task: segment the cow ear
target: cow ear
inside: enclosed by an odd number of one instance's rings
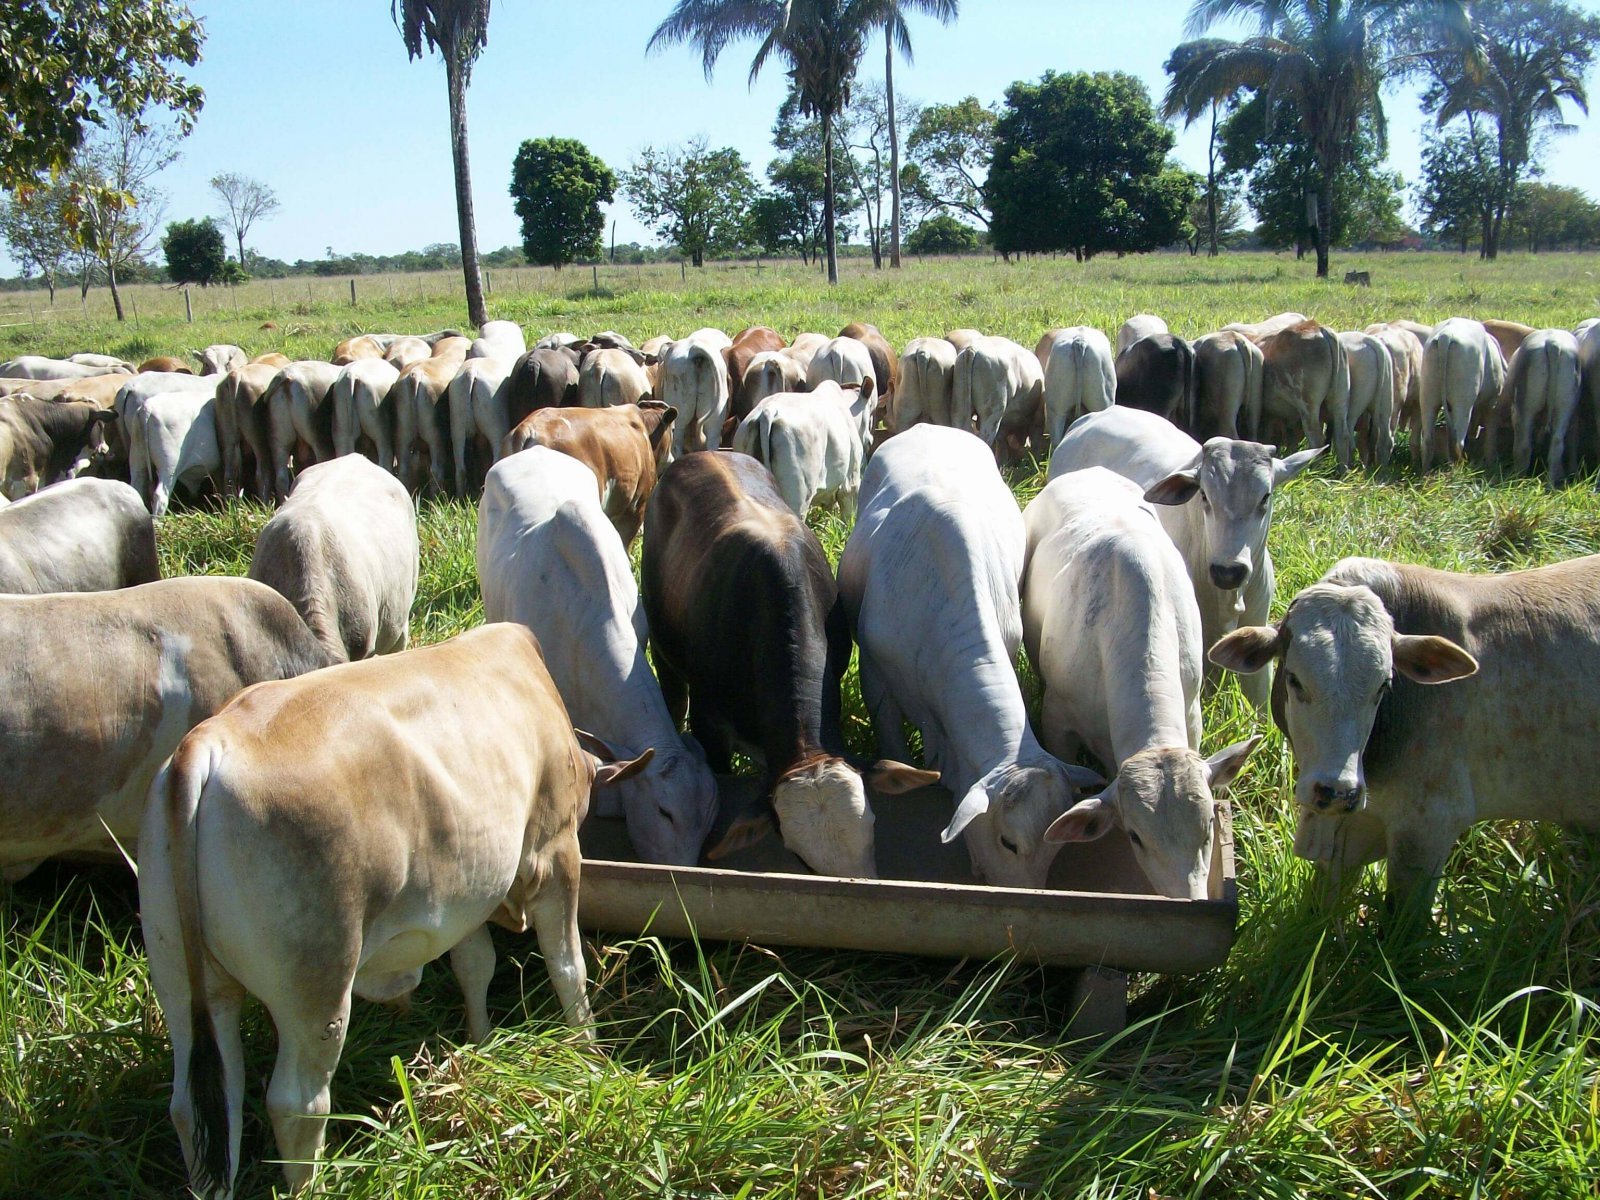
[[[1273,458],[1273,485],[1274,489],[1291,480],[1325,452],[1329,447],[1325,446],[1300,451],[1283,459]]]
[[[603,761],[615,761],[619,756],[605,741],[586,731],[575,727],[573,731],[576,739],[582,749]]]
[[[668,405],[662,404],[664,410],[660,425],[660,429],[664,429],[673,423],[678,413],[676,408]]]
[[[648,748],[633,760],[609,761],[595,760],[595,772],[592,788],[600,788],[620,783],[637,775],[645,769],[653,759],[655,752],[653,748]]]
[[[960,835],[977,816],[987,813],[991,802],[991,798],[980,782],[971,786],[963,797],[947,827],[941,832],[941,842],[947,844]]]
[[[1144,498],[1148,503],[1164,505],[1180,505],[1190,500],[1199,491],[1198,468],[1192,468],[1175,472],[1151,486],[1144,494]]]
[[[875,790],[887,795],[896,795],[938,783],[940,777],[937,771],[921,770],[893,760],[884,759],[878,761],[862,772],[865,782]]]
[[[1107,782],[1103,776],[1089,768],[1084,767],[1071,763],[1063,763],[1069,781],[1076,790],[1084,790],[1104,788]]]
[[[1214,793],[1222,793],[1235,778],[1252,752],[1260,742],[1263,735],[1257,734],[1248,739],[1235,743],[1212,755],[1205,763],[1208,784]]]
[[[1287,640],[1281,631],[1267,626],[1246,626],[1231,632],[1213,644],[1207,656],[1212,663],[1239,674],[1253,674],[1267,667],[1281,652]]]
[[[1475,658],[1457,644],[1441,636],[1395,635],[1393,643],[1393,657],[1396,668],[1409,679],[1422,684],[1442,684],[1470,676],[1478,672],[1479,666]]]
[[[1045,831],[1044,841],[1048,843],[1091,842],[1105,836],[1118,823],[1114,800],[1108,800],[1109,791],[1100,795],[1081,800],[1056,819]]]
[[[771,814],[767,811],[750,811],[739,816],[732,822],[717,843],[703,852],[703,857],[708,861],[714,862],[733,854],[758,844],[773,833],[775,829]]]

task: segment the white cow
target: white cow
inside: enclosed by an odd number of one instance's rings
[[[135,373],[137,365],[114,356],[90,352],[80,352],[69,355],[66,361],[77,364],[97,367],[109,372]]]
[[[0,506],[0,593],[32,594],[116,590],[160,579],[153,520],[141,500],[129,485],[113,479],[79,478],[55,484],[15,503]]]
[[[1338,334],[1344,348],[1350,376],[1348,418],[1353,437],[1367,469],[1386,466],[1392,457],[1394,442],[1395,370],[1386,340],[1357,330]],[[1347,456],[1340,466],[1349,470],[1351,463]],[[1343,452],[1348,456],[1348,447],[1342,447]]]
[[[313,465],[298,475],[290,496],[259,533],[248,576],[272,587],[291,602],[335,661],[355,660],[405,649],[419,575],[419,544],[416,514],[407,491],[391,473],[360,456],[350,455]]]
[[[1051,458],[1050,479],[1087,467],[1102,466],[1136,483],[1155,506],[1156,514],[1182,556],[1197,601],[1206,646],[1243,622],[1256,624],[1265,620],[1275,591],[1275,575],[1267,545],[1274,492],[1317,458],[1325,448],[1309,449],[1279,460],[1269,445],[1216,437],[1201,445],[1158,416],[1120,405],[1076,421]],[[1259,709],[1266,702],[1266,679],[1246,687],[1246,694]]]
[[[331,435],[331,414],[326,407],[328,394],[343,367],[318,360],[300,360],[282,369],[274,379],[264,398],[267,409],[268,442],[274,477],[274,494],[280,503],[287,497],[292,483],[291,461],[295,471],[334,457]]]
[[[1543,430],[1546,437],[1549,486],[1558,487],[1565,476],[1568,456],[1567,439],[1579,403],[1581,382],[1578,340],[1564,329],[1541,329],[1527,335],[1516,352],[1508,368],[1505,389],[1511,407],[1514,432],[1514,466],[1519,475],[1529,472],[1536,434]]]
[[[826,335],[814,332],[802,332],[795,335],[789,345],[779,352],[790,358],[800,366],[803,376],[809,371],[810,363],[817,353],[826,346],[831,339]]]
[[[332,441],[335,458],[355,454],[363,437],[372,445],[372,460],[386,471],[396,472],[392,407],[389,402],[389,392],[398,378],[399,370],[385,358],[361,358],[344,366],[330,387],[327,402],[332,411]]]
[[[139,452],[142,457],[140,471],[153,481],[149,511],[157,517],[165,515],[178,488],[194,491],[208,479],[222,481],[223,465],[216,424],[214,396],[194,392],[170,392],[148,397],[139,415],[140,427]]]
[[[149,473],[150,457],[143,445],[144,429],[142,411],[149,398],[156,395],[179,392],[192,392],[214,398],[224,376],[199,376],[177,372],[144,372],[131,377],[117,392],[113,405],[119,419],[119,425],[128,443],[130,482],[147,505],[151,503],[153,481]]]
[[[1450,457],[1460,460],[1465,454],[1467,438],[1478,427],[1484,428],[1487,442],[1492,447],[1496,403],[1504,385],[1505,363],[1498,344],[1480,322],[1465,318],[1450,318],[1440,323],[1426,343],[1422,362],[1419,425],[1415,435],[1420,442],[1420,467],[1424,472],[1431,466],[1436,420],[1444,414]]]
[[[401,336],[390,343],[383,353],[383,358],[399,371],[403,371],[412,364],[432,357],[433,349],[430,343],[421,338],[412,336]]]
[[[91,377],[115,371],[121,368],[80,363],[34,355],[23,355],[0,364],[0,378],[15,378],[45,381],[50,380],[64,380]]]
[[[1182,561],[1136,484],[1099,467],[1055,477],[1026,509],[1027,565],[1021,588],[1023,641],[1044,686],[1041,737],[1046,748],[1068,762],[1085,747],[1116,773],[1101,795],[1080,801],[1056,820],[1043,835],[1049,842],[1093,841],[1118,826],[1127,834],[1140,868],[1159,893],[1176,898],[1203,899],[1221,894],[1214,849],[1219,828],[1214,797],[1238,772],[1259,738],[1230,746],[1208,759],[1200,757],[1202,652],[1200,618]]]
[[[1072,422],[1085,413],[1101,411],[1115,403],[1116,385],[1115,361],[1110,342],[1102,331],[1089,325],[1049,331],[1035,349],[1043,376],[1043,400],[1047,432],[1052,448],[1057,446]]]
[[[1093,773],[1062,762],[1043,751],[1030,728],[1013,663],[1022,635],[1019,589],[1025,546],[1022,518],[986,447],[968,432],[925,424],[887,441],[866,470],[858,521],[839,562],[839,590],[859,644],[861,686],[883,756],[901,761],[908,756],[901,722],[908,720],[922,731],[925,758],[959,802],[942,840],[964,834],[975,874],[993,884],[1042,888],[1056,849],[1043,843],[1044,832],[1073,802],[1073,787],[1102,783]]]
[[[616,348],[600,348],[585,355],[579,369],[579,400],[581,406],[590,408],[611,407],[627,404],[635,404],[652,397],[652,385],[649,374],[638,353]]]
[[[1032,415],[1042,412],[1044,379],[1037,357],[1015,342],[1004,337],[984,336],[974,340],[958,353],[953,371],[952,425],[959,429],[975,431],[1000,459],[1009,460],[1021,446],[1011,444],[1011,438],[1027,439]],[[1009,437],[1002,439],[1002,425],[1006,428]]]
[[[201,367],[200,375],[216,375],[223,374],[232,369],[244,367],[250,360],[242,348],[231,344],[212,344],[194,354]]]
[[[816,352],[808,367],[807,380],[809,390],[816,391],[823,383],[831,381],[845,388],[859,384],[859,399],[855,406],[862,432],[862,445],[868,449],[872,446],[872,431],[878,400],[882,390],[882,381],[876,380],[870,351],[864,343],[853,337],[835,337]]]
[[[476,444],[487,459],[479,469],[485,472],[500,455],[501,442],[510,431],[506,394],[517,357],[467,357],[446,387],[456,496],[464,498],[477,488],[479,481],[469,472],[469,453]]]
[[[1421,366],[1423,358],[1424,339],[1404,322],[1387,322],[1368,325],[1364,331],[1380,339],[1389,351],[1394,377],[1392,393],[1394,407],[1393,422],[1396,433],[1403,428],[1415,430],[1419,419]]]
[[[899,379],[893,403],[892,428],[902,433],[920,423],[949,427],[952,423],[952,396],[954,368],[958,350],[944,338],[922,337],[907,343],[899,363]]]
[[[479,337],[472,342],[466,353],[466,359],[483,358],[502,358],[514,360],[527,352],[527,347],[522,329],[516,321],[502,320],[490,320],[481,327]]]
[[[678,412],[673,431],[673,450],[675,458],[692,451],[721,448],[722,424],[727,416],[730,397],[725,354],[733,343],[722,330],[704,328],[669,344],[663,353],[656,390],[657,397]]]
[[[1118,356],[1135,342],[1146,336],[1170,332],[1168,325],[1161,317],[1150,314],[1138,314],[1124,321],[1118,332],[1115,347]]]
[[[824,381],[808,393],[783,393],[763,399],[740,424],[732,438],[732,449],[755,457],[772,471],[783,499],[803,519],[814,505],[830,505],[842,515],[854,514],[865,454],[860,414],[866,408],[857,389],[845,390],[832,381]]]
[[[717,809],[716,781],[700,754],[681,739],[644,655],[649,633],[627,552],[596,498],[593,474],[584,464],[560,452],[537,445],[501,461],[488,474],[478,515],[477,562],[487,620],[526,624],[539,638],[550,670],[575,725],[596,735],[617,753],[632,755],[630,747],[655,748],[655,759],[634,781],[617,786],[596,809],[597,816],[624,818],[635,849],[644,862],[695,866]]]

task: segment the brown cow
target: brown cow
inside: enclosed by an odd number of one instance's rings
[[[358,335],[344,340],[337,344],[329,360],[335,365],[346,365],[360,358],[380,358],[384,356],[386,344],[377,337],[370,335]]]
[[[250,471],[254,474],[254,496],[265,504],[272,500],[272,475],[267,412],[263,399],[280,368],[273,365],[252,362],[243,367],[230,370],[218,386],[214,410],[220,451],[223,461],[223,492],[230,497],[249,489]]]
[[[853,322],[840,331],[839,337],[852,337],[866,345],[871,355],[877,388],[879,411],[892,412],[893,399],[898,380],[899,359],[895,350],[875,325],[857,322]]]
[[[531,414],[515,427],[501,445],[501,458],[538,444],[567,454],[586,464],[596,475],[602,507],[626,545],[630,546],[642,523],[646,505],[660,471],[664,469],[671,449],[670,427],[677,414],[675,409],[656,401],[594,409],[580,408],[541,409]]]
[[[785,339],[774,330],[764,326],[752,326],[744,329],[735,335],[731,346],[724,351],[729,377],[729,412],[724,424],[723,444],[729,444],[733,429],[751,410],[754,402],[747,396],[744,381],[745,372],[757,354],[782,350],[788,345]]]
[[[465,360],[465,353],[471,343],[465,338],[451,340],[449,351],[412,364],[401,371],[389,394],[395,427],[395,451],[400,479],[414,493],[419,493],[430,479],[435,495],[450,495],[451,438],[447,398],[449,385]],[[422,453],[428,456],[427,467],[423,466]]]
[[[192,369],[187,363],[180,359],[168,356],[158,356],[146,360],[139,365],[138,372],[164,372],[182,374],[195,374]]]
[[[1289,325],[1259,340],[1264,359],[1260,420],[1250,422],[1245,436],[1283,446],[1293,444],[1292,424],[1298,420],[1310,448],[1326,445],[1325,424],[1331,426],[1340,463],[1350,462],[1353,434],[1348,413],[1350,385],[1348,360],[1336,333],[1312,320]]]

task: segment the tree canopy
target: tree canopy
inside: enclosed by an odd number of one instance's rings
[[[577,139],[551,138],[525,140],[518,149],[513,164],[510,191],[521,226],[524,255],[531,264],[556,266],[601,256],[605,219],[600,206],[613,201],[617,180],[610,168]]]
[[[947,214],[939,214],[927,218],[919,224],[909,237],[907,247],[912,253],[920,255],[951,254],[976,250],[980,242],[977,231]]]
[[[245,240],[250,228],[259,221],[268,219],[279,210],[280,204],[273,189],[263,182],[238,173],[228,172],[213,176],[208,184],[224,208],[222,219],[235,238],[241,270],[246,264],[246,251]]]
[[[996,114],[970,95],[955,103],[924,106],[907,141],[907,164],[902,173],[904,187],[916,207],[926,213],[960,214],[987,227],[991,219],[984,199],[983,188],[994,152]]]
[[[104,124],[113,115],[140,123],[148,109],[165,108],[175,116],[183,134],[189,130],[205,99],[201,89],[182,78],[177,65],[195,66],[205,37],[201,25],[185,5],[171,0],[0,0],[0,187],[12,188],[29,183],[42,173],[64,169],[84,141],[87,127]]]
[[[211,217],[198,220],[177,221],[169,224],[162,242],[168,276],[174,284],[196,283],[205,286],[225,281],[224,274],[227,258],[225,236]]]
[[[705,256],[734,250],[750,239],[749,216],[759,190],[743,157],[732,147],[710,150],[704,138],[694,138],[681,147],[645,147],[621,178],[621,189],[642,222],[689,255],[695,266],[703,266]]]
[[[1001,253],[1070,251],[1081,260],[1102,252],[1142,252],[1175,243],[1184,235],[1186,213],[1197,189],[1195,175],[1166,161],[1175,140],[1172,131],[1156,119],[1145,85],[1128,73],[1046,73],[1039,83],[1013,83],[996,126],[994,161],[983,192],[993,215],[990,234]]]

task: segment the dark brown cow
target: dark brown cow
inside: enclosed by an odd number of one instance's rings
[[[899,358],[893,347],[874,324],[851,322],[837,336],[854,338],[866,345],[871,355],[878,392],[878,413],[885,414],[892,412],[894,395],[898,380]]]
[[[731,346],[723,352],[728,365],[729,385],[729,414],[724,423],[723,444],[730,444],[733,430],[750,411],[753,405],[746,393],[744,375],[752,360],[760,353],[785,349],[787,342],[775,330],[764,326],[753,326],[736,333]]]
[[[1191,344],[1170,332],[1140,337],[1118,355],[1115,364],[1117,382],[1116,405],[1157,413],[1186,431],[1193,425],[1197,382],[1195,355]]]
[[[60,480],[76,476],[86,466],[109,453],[106,431],[118,414],[89,402],[40,400],[26,395],[0,398],[0,491],[15,500]]]
[[[544,409],[531,413],[513,429],[501,445],[501,458],[538,444],[567,454],[588,466],[596,476],[602,507],[626,545],[631,545],[643,521],[646,506],[671,449],[670,428],[677,410],[654,400],[605,408],[574,408]]]
[[[506,386],[508,428],[513,428],[530,413],[548,407],[576,407],[579,403],[579,371],[582,355],[575,348],[536,348],[518,359]]]
[[[873,820],[860,769],[845,760],[840,721],[840,683],[851,652],[851,639],[831,568],[816,537],[782,499],[770,471],[745,454],[699,452],[679,459],[664,471],[649,509],[642,558],[641,590],[657,672],[669,710],[680,721],[686,709],[712,770],[727,771],[736,747],[762,760],[770,807],[735,821],[710,858],[757,838],[776,820],[785,844],[819,873],[875,878]],[[936,774],[882,761],[865,774],[880,791],[902,791],[937,780]]]

